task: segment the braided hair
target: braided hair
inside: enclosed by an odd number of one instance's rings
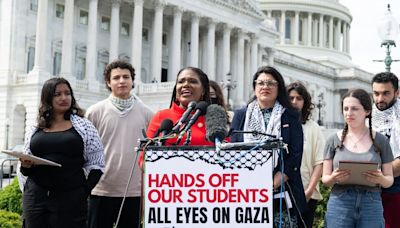
[[[369,135],[375,149],[379,154],[381,151],[380,147],[377,145],[375,141],[373,136],[372,123],[372,114],[371,116],[372,110],[372,102],[371,97],[365,90],[361,89],[352,89],[347,92],[342,98],[341,103],[342,111],[343,109],[343,103],[345,98],[349,97],[353,97],[357,99],[363,107],[365,111],[369,111],[369,114],[365,117],[368,119],[369,127]],[[342,132],[341,143],[339,147],[341,150],[344,146],[343,144],[345,140],[348,133],[348,125],[346,122],[344,128]]]

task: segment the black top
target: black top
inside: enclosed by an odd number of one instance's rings
[[[45,132],[41,129],[34,133],[31,140],[30,147],[32,154],[39,157],[53,161],[62,165],[62,167],[48,166],[43,165],[35,166],[29,169],[24,169],[29,177],[38,185],[50,190],[70,190],[75,188],[84,186],[86,179],[82,168],[84,164],[84,156],[83,158],[84,144],[82,138],[76,130],[72,126],[70,129],[58,132]]]

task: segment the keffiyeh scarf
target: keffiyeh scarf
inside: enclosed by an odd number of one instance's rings
[[[109,98],[112,104],[120,111],[122,116],[123,116],[129,112],[134,106],[136,99],[134,95],[132,95],[127,99],[121,99],[110,94]]]
[[[281,117],[285,109],[278,101],[275,102],[270,119],[266,127],[265,124],[264,117],[262,112],[256,100],[248,105],[246,112],[244,127],[243,131],[253,131],[260,132],[280,137],[281,133]],[[244,142],[269,139],[271,137],[258,134],[244,134]]]

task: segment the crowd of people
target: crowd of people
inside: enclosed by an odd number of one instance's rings
[[[30,161],[21,159],[21,174],[27,177],[23,187],[23,226],[27,228],[52,227],[68,227],[113,228],[141,227],[142,196],[142,171],[137,167],[139,155],[133,151],[139,144],[138,139],[158,137],[164,120],[169,119],[176,125],[189,108],[193,109],[192,102],[221,105],[226,115],[226,124],[231,130],[261,133],[257,134],[234,134],[228,139],[232,142],[248,142],[265,140],[272,136],[280,137],[287,146],[289,152],[280,155],[271,180],[275,192],[286,191],[289,198],[283,201],[278,198],[274,199],[273,220],[274,227],[312,227],[317,203],[322,199],[319,187],[320,179],[324,185],[332,187],[328,202],[325,223],[327,228],[346,227],[400,227],[400,220],[395,218],[400,208],[400,106],[397,76],[390,72],[376,74],[371,82],[374,104],[369,93],[362,89],[351,89],[342,97],[341,106],[345,127],[332,135],[326,140],[319,125],[310,118],[314,107],[310,93],[301,82],[294,82],[286,86],[283,77],[277,69],[269,66],[260,67],[253,76],[252,86],[254,94],[246,106],[231,113],[218,83],[209,80],[207,74],[197,67],[185,67],[178,72],[169,108],[154,113],[131,91],[134,87],[135,69],[126,61],[116,60],[107,65],[104,72],[105,85],[110,91],[109,97],[93,105],[84,113],[75,100],[72,88],[66,79],[57,77],[47,80],[43,85],[36,123],[26,138],[24,152],[61,164],[61,167],[36,165]],[[364,162],[375,162],[380,168],[362,173],[366,184],[347,183],[352,174],[350,170],[339,168],[341,161]],[[215,145],[206,140],[206,119],[201,115],[192,126],[190,145]],[[183,145],[188,135],[182,135],[182,139],[170,138],[164,145]],[[289,207],[288,201],[295,206]],[[279,202],[284,202],[283,208]]]

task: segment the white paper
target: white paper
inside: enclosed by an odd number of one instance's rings
[[[22,158],[20,159],[32,161],[34,165],[47,165],[61,167],[61,164],[56,163],[52,161],[45,159],[32,155],[24,154],[24,153],[7,150],[3,150],[2,152],[17,158]]]

